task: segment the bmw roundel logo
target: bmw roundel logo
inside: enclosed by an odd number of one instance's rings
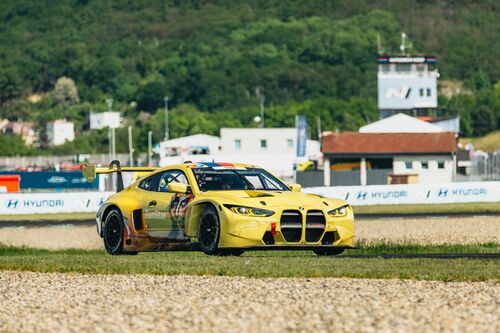
[[[299,210],[303,211],[304,209],[304,207],[299,207]]]

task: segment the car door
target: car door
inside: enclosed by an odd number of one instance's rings
[[[172,169],[153,175],[148,183],[146,178],[145,187],[147,192],[144,197],[143,204],[144,217],[148,228],[149,235],[153,237],[164,238],[174,240],[181,240],[185,239],[184,228],[184,218],[185,210],[181,208],[186,207],[192,198],[192,194],[188,193],[172,193],[168,191],[168,184],[172,182],[180,182],[189,185],[186,177],[182,170]]]

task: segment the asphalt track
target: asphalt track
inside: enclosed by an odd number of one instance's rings
[[[496,217],[500,216],[500,213],[494,212],[489,213],[483,213],[479,214],[475,213],[419,213],[397,214],[356,214],[355,219],[383,219],[422,218],[453,218],[476,217]],[[64,225],[87,226],[95,224],[95,219],[86,219],[84,220],[73,220],[69,221],[53,220],[28,220],[6,221],[0,221],[0,228],[11,227],[36,227],[59,226]]]

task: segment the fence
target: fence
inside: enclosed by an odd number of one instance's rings
[[[331,185],[338,186],[353,186],[361,184],[360,177],[360,170],[354,170],[352,171],[330,171],[330,179]],[[303,172],[297,172],[297,183],[301,184],[304,187],[309,187],[324,186],[324,178],[323,171],[305,171]],[[392,170],[390,169],[372,169],[367,171],[367,185],[383,185],[387,184],[388,176]]]
[[[0,157],[0,169],[17,169],[23,167],[33,166],[42,167],[52,167],[58,165],[62,162],[71,163],[78,163],[77,159],[78,155],[64,155],[60,156],[28,156],[6,157]],[[91,163],[95,164],[108,165],[110,162],[109,154],[94,154],[86,155],[85,153],[85,160]],[[129,154],[117,154],[115,157],[125,165],[129,164]],[[144,155],[139,158],[144,159]]]
[[[471,166],[469,167],[469,171],[467,175],[456,175],[453,180],[457,182],[476,181],[496,181],[500,180],[500,149],[495,152],[491,153],[476,153],[471,159]]]

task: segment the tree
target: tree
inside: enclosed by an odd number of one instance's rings
[[[75,82],[71,78],[65,77],[60,77],[57,81],[54,88],[53,94],[55,99],[59,104],[65,108],[67,108],[75,104],[79,103],[80,100]]]
[[[482,136],[493,130],[495,130],[497,122],[495,114],[489,107],[483,105],[478,107],[478,109],[472,115],[473,130],[474,136]]]

